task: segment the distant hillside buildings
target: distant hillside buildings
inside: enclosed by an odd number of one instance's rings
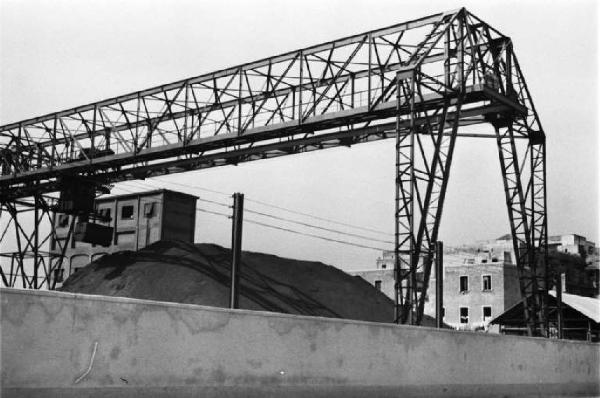
[[[488,328],[491,320],[516,304],[520,299],[518,276],[512,242],[510,235],[505,235],[494,240],[477,242],[473,245],[446,249],[444,256],[444,322],[458,329],[471,329]],[[558,252],[576,255],[587,260],[588,264],[584,269],[566,269],[562,276],[564,291],[572,293],[598,296],[598,249],[593,242],[587,241],[583,236],[572,234],[549,237],[549,252]],[[351,272],[367,281],[390,297],[394,298],[394,253],[386,250],[376,261],[376,268]],[[424,313],[435,317],[435,270],[432,270]]]

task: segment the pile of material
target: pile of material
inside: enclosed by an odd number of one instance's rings
[[[105,256],[91,263],[66,280],[61,291],[133,298],[221,307],[229,307],[229,295],[231,250],[212,244],[193,244],[171,241],[160,241],[137,252],[125,251]],[[245,309],[380,322],[391,322],[393,318],[393,301],[361,278],[352,276],[334,267],[322,263],[288,259],[261,253],[243,252],[240,279],[240,308]],[[424,321],[424,325],[432,325],[433,321],[429,318]]]

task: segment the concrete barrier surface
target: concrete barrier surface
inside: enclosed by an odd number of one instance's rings
[[[600,344],[517,337],[269,313],[66,293],[0,289],[1,301],[0,357],[2,397],[366,397],[415,397],[456,396],[499,397],[599,395],[600,391],[599,372]]]

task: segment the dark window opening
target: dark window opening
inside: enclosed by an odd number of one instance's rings
[[[445,316],[445,311],[446,313],[445,308],[446,307],[442,307],[442,318],[446,317]]]
[[[55,280],[57,283],[61,283],[63,282],[64,274],[64,269],[60,268],[54,270],[54,276]]]
[[[99,209],[98,212],[100,216],[103,219],[100,221],[106,222],[110,222],[111,218],[111,209],[109,208],[102,208],[104,209]]]
[[[65,214],[59,214],[58,219],[58,227],[67,227],[69,223],[69,216]]]
[[[144,216],[147,218],[149,218],[153,216],[154,212],[154,207],[155,203],[153,202],[149,203],[145,203],[144,206]]]
[[[134,207],[131,205],[127,205],[129,206],[123,206],[121,209],[121,219],[133,219]]]
[[[375,288],[380,291],[381,291],[381,287],[382,281],[380,280],[376,280],[374,283]]]
[[[483,309],[483,319],[484,321],[488,319],[489,318],[491,318],[492,314],[491,307],[489,306],[484,306]]]
[[[460,292],[462,293],[466,293],[468,290],[468,276],[460,276]]]
[[[492,290],[492,285],[491,276],[489,275],[484,275],[482,279],[483,289],[484,291],[488,291]]]
[[[386,269],[387,265],[384,263],[382,263],[381,266],[382,269]]]
[[[463,324],[467,324],[469,321],[469,311],[467,307],[460,307],[460,323]]]

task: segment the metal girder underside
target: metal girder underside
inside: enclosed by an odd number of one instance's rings
[[[60,189],[63,178],[78,178],[97,185],[231,164],[396,137],[396,253],[397,305],[396,322],[420,323],[431,267],[433,247],[437,238],[454,146],[461,126],[488,122],[495,128],[518,267],[530,334],[544,334],[545,305],[540,291],[547,289],[543,267],[546,250],[545,171],[545,137],[509,39],[464,9],[434,15],[145,90],[0,127],[0,199],[4,212],[22,230],[13,209],[22,198],[34,196],[42,209],[41,196]],[[527,143],[527,153],[518,153],[515,141],[523,137]],[[525,300],[533,294],[537,300]]]

